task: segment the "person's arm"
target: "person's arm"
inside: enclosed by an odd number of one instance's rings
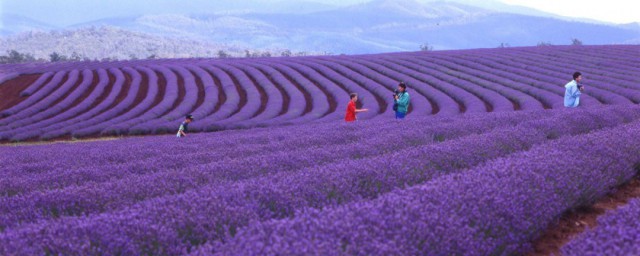
[[[399,105],[403,106],[408,107],[409,101],[409,95],[407,93],[403,93],[396,101],[398,104]]]
[[[355,112],[357,113],[361,112],[365,112],[369,110],[367,109],[356,109]]]
[[[179,130],[180,131],[178,131],[181,136],[186,136],[186,133],[184,131],[184,126],[182,125],[180,125]]]
[[[575,98],[576,97],[580,96],[582,94],[580,90],[579,90],[577,85],[570,87],[570,95]]]

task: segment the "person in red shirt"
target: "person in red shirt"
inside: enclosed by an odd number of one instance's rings
[[[345,121],[347,122],[351,122],[356,121],[356,113],[369,111],[367,110],[369,109],[357,109],[356,107],[356,103],[358,98],[356,93],[351,93],[350,96],[350,101],[348,104],[345,117]]]

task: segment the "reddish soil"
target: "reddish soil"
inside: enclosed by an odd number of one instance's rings
[[[485,106],[487,112],[493,112],[494,108],[493,107],[488,101],[482,98],[480,98],[483,102]]]
[[[82,72],[79,72],[77,81],[75,83],[69,90],[66,94],[59,98],[50,105],[53,106],[54,106],[58,104],[68,97],[73,91],[77,89],[82,82],[83,80],[83,76]]]
[[[212,78],[213,79],[215,84],[218,89],[218,100],[215,107],[213,112],[211,113],[215,113],[218,112],[221,107],[225,102],[226,104],[227,97],[222,85],[222,83],[219,79],[218,77],[217,77],[208,70],[203,68]]]
[[[252,76],[247,72],[238,68],[238,69],[246,75],[252,82],[257,89],[260,95],[260,99],[261,103],[259,108],[258,111],[251,117],[255,117],[259,115],[265,111],[269,100],[265,90],[262,86],[260,86],[255,77]]]
[[[205,90],[204,85],[200,77],[196,75],[193,71],[189,71],[194,78],[196,85],[198,89],[197,99],[196,103],[192,109],[189,113],[192,113],[197,109],[204,103],[205,99]]]
[[[110,107],[115,107],[119,105],[128,95],[131,91],[132,83],[133,79],[132,79],[131,75],[123,71],[122,72],[125,78],[123,89],[120,93],[116,99],[116,102]],[[128,111],[134,106],[139,103],[134,98],[134,102],[130,106],[123,110],[119,112],[116,116],[119,116]],[[138,94],[136,94],[137,98]]]
[[[115,77],[112,75],[107,71],[109,81],[104,90],[95,100],[87,110],[87,111],[93,109],[106,99],[113,89],[115,81]]]
[[[26,75],[21,75],[16,78],[10,80],[0,84],[0,111],[2,111],[18,104],[24,100],[29,97],[20,97],[20,93],[39,78],[42,74],[30,74]]]
[[[237,78],[230,73],[223,69],[220,69],[224,72],[230,77],[239,95],[240,99],[239,105],[238,108],[229,116],[232,116],[236,114],[242,110],[247,103],[248,101],[247,97],[247,93],[241,85]]]
[[[517,110],[521,110],[521,108],[520,104],[516,101],[512,99],[508,98],[508,100],[512,103],[514,110],[519,111]]]
[[[440,110],[440,108],[435,102],[432,98],[428,97],[425,93],[425,98],[427,99],[430,104],[432,109],[432,113],[430,114],[434,115],[437,114]]]
[[[66,72],[62,80],[57,84],[52,86],[53,87],[50,93],[51,93],[55,92],[61,88],[64,83],[66,83],[69,78],[69,72]],[[49,95],[46,95],[41,98],[37,100],[34,104],[35,105],[39,104],[42,100],[46,98]],[[45,87],[47,83],[48,84],[50,80],[42,86]]]
[[[135,107],[139,105],[147,96],[149,90],[148,79],[144,73],[137,70],[134,70],[140,74],[141,78],[140,82],[138,91],[133,104],[131,108],[130,109]],[[126,76],[129,76],[129,73],[125,73]],[[134,86],[133,83],[132,86]],[[136,117],[131,117],[134,118]]]
[[[62,109],[59,113],[63,113],[73,108],[85,100],[93,91],[96,87],[99,82],[99,80],[97,76],[98,75],[96,71],[93,71],[93,76],[91,84],[86,88],[79,88],[79,86],[84,78],[82,75],[80,75],[78,84],[76,86],[75,85],[73,90],[82,90],[84,91],[80,97],[74,101],[71,105],[66,108]],[[47,117],[47,119],[55,117],[55,115],[53,116]],[[69,119],[63,119],[65,120],[61,120],[61,121],[65,121]],[[69,117],[72,118],[74,117]]]
[[[291,77],[289,76],[284,72],[283,72],[275,67],[274,67],[279,73],[293,85],[297,88],[296,89],[302,93],[305,99],[305,108],[301,116],[303,116],[312,111],[313,106],[312,103],[312,97],[310,93],[306,90],[298,83]],[[338,103],[333,102],[334,106],[333,108],[336,108],[337,104]],[[331,100],[329,100],[330,110],[331,108],[331,104],[332,104]]]
[[[122,102],[126,97],[129,92],[131,85],[131,81],[132,81],[131,77],[126,74],[125,75],[125,80],[123,85],[121,89],[118,93],[114,101],[109,106],[98,113],[98,115],[99,115],[106,112],[110,110]],[[106,91],[107,95],[111,93],[115,85],[116,78],[115,77],[111,72],[108,72],[109,82],[108,88]]]
[[[609,210],[614,210],[622,206],[627,204],[630,199],[636,198],[640,197],[640,176],[636,176],[629,182],[592,205],[583,207],[567,212],[555,223],[551,224],[548,230],[538,239],[533,243],[534,251],[528,254],[533,256],[544,255],[558,255],[560,248],[570,241],[577,235],[585,231],[586,228],[593,228],[597,226],[597,218]]]
[[[185,83],[184,78],[176,72],[172,70],[169,71],[172,72],[176,75],[177,79],[178,87],[178,96],[171,107],[166,111],[159,116],[163,116],[171,112],[179,106],[182,101],[183,103],[186,94]]]
[[[316,88],[320,89],[326,96],[328,100],[329,105],[329,109],[325,114],[324,112],[323,117],[332,113],[336,111],[337,107],[337,101],[328,90],[321,85],[318,81],[316,81],[306,74],[303,73],[298,71],[293,67],[288,67],[297,72],[302,76],[313,83]],[[305,91],[301,85],[297,84],[294,80],[287,76],[283,73],[284,76],[294,84],[296,85],[296,87],[300,86],[301,91],[305,92]],[[307,101],[311,103],[313,101]],[[305,109],[305,114],[307,113]],[[311,98],[308,99],[311,100]]]
[[[456,101],[458,104],[459,108],[459,112],[461,113],[465,113],[467,109],[465,105],[462,103],[455,100],[453,101]]]
[[[26,146],[45,145],[59,143],[76,143],[85,142],[106,141],[119,139],[130,138],[141,138],[147,136],[155,136],[153,135],[142,135],[144,136],[136,135],[110,136],[106,136],[98,134],[89,136],[82,137],[81,139],[74,139],[71,135],[67,134],[68,135],[61,136],[54,139],[49,140],[31,139],[23,141],[18,142],[0,141],[0,146]]]
[[[282,86],[278,84],[272,76],[268,74],[264,71],[258,68],[256,68],[256,69],[269,79],[272,84],[276,87],[281,94],[283,98],[283,101],[281,110],[278,115],[279,116],[284,114],[288,112],[289,106],[291,100],[289,95],[286,92]]]
[[[78,105],[82,102],[88,97],[90,96],[97,86],[99,82],[98,74],[97,71],[93,70],[93,76],[92,81],[88,88],[84,89],[85,88],[80,88],[78,89],[83,89],[85,90],[83,94],[66,109],[64,109],[60,112],[63,113],[67,111],[67,110],[72,108]]]
[[[144,111],[143,113],[145,113],[150,110],[156,107],[162,100],[163,99],[166,92],[167,82],[162,73],[158,71],[153,71],[156,73],[157,79],[157,84],[152,84],[147,75],[145,72],[140,72],[143,76],[143,82],[145,82],[146,81],[149,87],[154,87],[154,86],[158,87],[158,92],[155,97],[154,101],[149,108]]]

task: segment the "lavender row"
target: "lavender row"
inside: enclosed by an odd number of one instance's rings
[[[228,118],[238,111],[241,99],[239,92],[235,89],[234,82],[228,74],[222,70],[211,65],[198,66],[206,71],[205,72],[209,73],[212,78],[218,79],[221,87],[221,91],[225,96],[225,102],[217,112],[192,124],[191,128],[196,131],[212,131],[221,126],[216,124],[218,120],[224,120]]]
[[[509,101],[507,97],[502,94],[500,90],[496,90],[491,87],[486,88],[460,78],[455,77],[454,74],[448,74],[447,70],[440,66],[427,62],[422,62],[417,58],[413,57],[410,61],[398,61],[407,67],[420,73],[425,74],[425,81],[438,81],[444,84],[440,86],[446,86],[446,84],[454,85],[478,96],[476,96],[491,105],[493,111],[512,111],[514,108],[513,104]],[[477,107],[479,112],[483,107]],[[445,79],[443,81],[439,79]]]
[[[384,66],[389,69],[393,72],[397,74],[396,77],[399,81],[404,81],[412,85],[411,90],[418,92],[424,95],[429,95],[430,99],[437,106],[438,110],[438,114],[447,115],[451,115],[459,113],[463,104],[455,101],[452,97],[433,87],[427,84],[423,86],[415,86],[418,85],[423,85],[424,81],[420,81],[404,73],[405,71],[400,68],[396,65],[390,62],[384,61],[377,58],[371,58],[370,61],[374,62],[380,65]]]
[[[636,121],[630,124],[589,134],[562,138],[557,141],[537,146],[528,151],[497,159],[458,174],[445,176],[413,188],[393,192],[372,201],[364,201],[322,211],[313,209],[304,210],[291,219],[252,223],[249,227],[240,230],[236,236],[226,243],[218,244],[212,243],[202,248],[198,253],[207,254],[214,252],[225,255],[279,254],[283,255],[302,254],[336,255],[342,254],[391,255],[523,254],[531,249],[530,242],[541,234],[544,229],[564,212],[584,204],[590,203],[609,192],[610,188],[617,186],[636,175],[640,157],[637,153],[640,149],[640,122]]]
[[[260,97],[260,99],[257,103],[262,104],[258,110],[262,112],[253,116],[245,122],[240,123],[240,125],[250,125],[257,122],[270,120],[278,116],[285,111],[285,106],[283,106],[284,101],[284,97],[277,88],[277,86],[270,81],[265,75],[253,67],[245,65],[236,65],[233,66],[237,69],[244,70],[249,78],[264,92],[264,98]]]
[[[391,89],[392,86],[395,86],[396,81],[388,81],[386,86],[384,82],[379,82],[352,70],[336,61],[324,61],[319,59],[315,59],[310,61],[321,64],[339,73],[336,77],[340,77],[349,78],[353,82],[352,86],[360,86],[358,87],[352,87],[353,92],[359,93],[359,100],[363,106],[369,107],[372,101],[375,105],[376,101],[381,101],[378,112],[370,110],[370,113],[381,114],[385,114],[389,115],[393,113],[392,104],[393,106],[393,98],[388,95],[396,88]]]
[[[378,118],[383,111],[390,112],[390,98],[387,93],[401,80],[407,80],[413,92],[412,115],[452,115],[464,112],[502,111],[520,107],[525,110],[561,107],[563,77],[574,68],[572,62],[583,60],[579,66],[592,73],[593,85],[582,101],[586,105],[638,103],[640,99],[636,78],[627,76],[635,70],[637,61],[624,55],[635,56],[634,47],[613,46],[608,47],[592,47],[593,51],[586,54],[595,58],[581,57],[573,48],[555,47],[543,49],[531,48],[449,51],[425,54],[421,53],[383,54],[378,55],[293,58],[266,58],[247,60],[226,60],[188,59],[98,63],[88,62],[16,66],[10,70],[33,73],[37,67],[41,67],[41,77],[24,91],[25,101],[3,112],[4,117],[0,122],[7,133],[0,136],[5,139],[20,140],[36,137],[47,139],[65,135],[80,136],[99,134],[133,134],[173,132],[184,114],[195,113],[199,121],[193,124],[193,131],[207,131],[321,121],[333,121],[342,119],[349,92],[359,92],[372,112],[361,113],[361,119]],[[83,94],[78,90],[101,89],[102,83],[111,83],[108,77],[100,76],[101,70],[108,70],[117,83],[123,69],[129,76],[133,68],[144,71],[145,65],[152,68],[143,72],[147,74],[150,88],[157,86],[159,81],[166,80],[167,90],[151,89],[143,101],[132,97],[123,100],[119,98],[109,104],[96,104],[88,98],[73,108],[64,108],[72,103],[71,96],[59,101],[60,95]],[[62,85],[64,77],[74,72],[98,69],[98,83],[88,88],[70,83]],[[108,84],[107,89],[128,88],[127,96],[136,95],[137,84],[118,85]],[[159,104],[153,103],[153,90],[164,95]],[[184,100],[176,103],[178,91],[184,90]],[[615,67],[598,68],[603,63],[617,63]],[[82,112],[92,112],[83,119],[75,118]],[[47,114],[29,115],[43,109],[48,109]],[[286,96],[301,96],[289,98],[289,106],[285,106]],[[206,81],[205,93],[198,92]],[[266,77],[264,72],[272,73],[275,77]],[[628,67],[619,67],[621,63],[629,63]],[[68,92],[69,87],[78,87],[72,92]],[[290,114],[285,109],[297,110]],[[102,100],[104,96],[92,98]],[[155,71],[162,74],[157,78]],[[540,61],[554,61],[549,64]]]
[[[19,118],[14,116],[15,114],[20,112],[21,110],[33,105],[48,95],[62,82],[64,78],[67,74],[67,72],[57,72],[46,84],[42,86],[42,89],[38,90],[31,95],[27,99],[12,107],[3,111],[1,115],[6,117],[0,120],[0,125],[7,125],[14,121],[18,120]]]
[[[49,123],[44,120],[49,120],[62,111],[62,110],[70,108],[74,102],[80,100],[81,95],[85,93],[93,79],[93,72],[89,70],[82,70],[82,81],[79,81],[78,89],[74,90],[70,93],[68,91],[62,92],[57,92],[50,95],[57,95],[57,97],[51,100],[57,100],[57,98],[62,97],[66,92],[68,94],[60,103],[43,110],[38,110],[39,112],[28,116],[8,125],[6,131],[0,132],[0,138],[8,138],[15,139],[28,138],[33,136],[37,136],[40,134],[34,134],[32,128],[41,125]],[[73,78],[66,83],[76,83],[76,79]],[[68,87],[72,85],[67,84]]]
[[[611,78],[607,77],[603,77],[593,73],[589,73],[588,69],[582,71],[588,78],[593,80],[612,84],[607,84],[601,85],[597,83],[593,83],[590,87],[592,89],[594,96],[597,96],[607,101],[607,103],[630,103],[631,101],[624,97],[633,97],[637,102],[640,93],[637,89],[637,85],[635,83],[631,83],[617,79],[611,81]],[[553,75],[570,74],[576,71],[575,65],[563,64],[557,64],[552,68],[540,65],[540,61],[539,58],[530,58],[526,56],[519,55],[519,61],[535,66],[539,66],[541,69],[546,70],[546,74]],[[630,86],[636,86],[635,90],[633,89],[623,88]]]
[[[125,98],[121,100],[118,104],[114,104],[111,108],[98,115],[91,118],[92,122],[88,123],[84,123],[71,133],[72,136],[77,138],[95,134],[97,134],[106,127],[118,120],[122,113],[127,112],[135,106],[136,102],[135,102],[138,92],[140,89],[141,77],[134,75],[129,87],[130,87],[126,94]],[[111,73],[115,75],[116,83],[125,83],[125,75],[123,71],[127,72],[127,70],[111,69]],[[130,73],[132,70],[128,70]],[[137,72],[133,72],[135,75]]]
[[[370,101],[375,104],[367,104],[368,112],[359,114],[358,119],[368,119],[382,112],[382,110],[376,100],[376,97],[381,97],[390,98],[389,96],[390,91],[387,93],[381,93],[374,95],[371,90],[371,88],[364,88],[355,83],[347,76],[345,76],[326,66],[311,61],[297,62],[298,63],[307,66],[327,78],[348,93],[358,93],[358,97],[361,104],[366,101]],[[347,101],[348,97],[341,98],[337,98],[335,99],[342,102]]]
[[[165,79],[166,85],[164,96],[158,104],[154,106],[143,115],[143,117],[148,117],[148,121],[133,125],[129,130],[131,134],[142,134],[152,130],[153,128],[153,122],[159,120],[156,118],[161,117],[165,114],[170,112],[175,103],[180,103],[178,100],[179,88],[177,75],[169,68],[165,66],[154,66],[150,67],[152,70],[160,72]]]
[[[179,195],[156,199],[116,212],[81,218],[65,218],[60,221],[47,221],[8,230],[3,234],[7,252],[35,253],[44,247],[54,252],[65,253],[90,253],[94,250],[113,252],[165,254],[183,253],[197,245],[209,240],[223,241],[229,239],[243,226],[255,221],[292,216],[296,209],[307,207],[320,208],[375,197],[396,188],[415,184],[454,171],[470,167],[491,158],[518,151],[557,136],[559,132],[580,133],[602,127],[611,126],[637,115],[637,109],[617,116],[604,111],[592,118],[595,113],[566,113],[567,124],[553,120],[539,120],[513,128],[498,129],[487,135],[476,135],[458,140],[453,140],[425,147],[418,147],[409,152],[398,152],[397,156],[409,156],[398,162],[393,154],[387,159],[377,157],[351,161],[343,164],[333,164],[301,171],[294,174],[282,174],[223,185],[215,184]],[[56,237],[60,234],[65,234],[64,243]],[[36,242],[35,249],[24,244]],[[83,247],[84,243],[91,243],[94,247]],[[135,242],[121,243],[122,239]]]
[[[638,222],[638,216],[640,216],[640,199],[636,198],[629,201],[627,205],[623,206],[618,209],[609,211],[604,215],[598,218],[596,227],[592,229],[587,230],[573,239],[561,249],[562,255],[636,255],[640,254],[640,222]]]
[[[55,73],[53,72],[45,72],[33,83],[19,94],[22,97],[26,96],[30,96],[35,92],[41,88],[47,81],[48,80],[52,78]]]
[[[335,61],[351,69],[356,73],[358,73],[384,86],[392,91],[396,89],[397,77],[393,77],[394,72],[383,66],[370,62],[356,62],[355,60],[347,58],[334,58],[327,61]],[[416,116],[430,115],[433,111],[429,98],[422,94],[413,92],[411,94],[411,106],[421,106],[419,107],[412,107],[414,108],[411,115]]]
[[[627,82],[631,82],[631,84],[636,84],[636,86],[631,86],[637,88],[637,83],[640,82],[640,79],[633,75],[640,70],[637,68],[633,68],[628,64],[634,64],[632,63],[640,64],[640,63],[637,59],[633,60],[627,60],[623,61],[617,58],[611,58],[611,56],[607,56],[606,58],[598,57],[599,61],[594,62],[588,61],[586,57],[591,53],[584,53],[584,57],[563,52],[558,52],[557,56],[543,55],[529,51],[524,51],[523,55],[530,56],[534,58],[541,58],[566,67],[571,64],[580,63],[581,68],[584,68],[585,72],[618,80]]]
[[[447,69],[446,73],[454,74],[458,77],[480,85],[500,91],[501,93],[515,102],[524,110],[528,110],[543,109],[543,103],[553,102],[554,101],[544,98],[550,96],[549,92],[533,87],[521,85],[517,82],[507,80],[497,76],[482,72],[476,69],[468,69],[461,65],[454,65],[450,64],[449,60],[445,61],[441,61],[436,59],[430,59],[427,61],[437,65],[442,68]]]
[[[23,127],[24,129],[20,135],[25,137],[42,136],[43,132],[49,131],[70,125],[74,123],[78,120],[77,117],[88,111],[100,95],[104,93],[108,84],[107,80],[100,81],[86,98],[76,105],[68,109],[64,113],[60,113],[46,120]],[[97,70],[98,80],[99,80],[108,76],[106,70]]]
[[[303,92],[294,86],[285,86],[290,83],[284,76],[284,74],[273,68],[273,67],[257,63],[248,63],[248,66],[255,72],[260,72],[269,80],[274,87],[278,87],[283,90],[289,99],[289,104],[287,107],[287,111],[281,115],[272,119],[266,121],[263,123],[269,124],[269,123],[273,124],[278,123],[285,122],[297,119],[302,119],[308,106],[310,106],[313,102],[308,102]]]
[[[399,72],[405,73],[423,84],[427,84],[444,93],[457,102],[462,107],[457,111],[464,112],[486,112],[487,110],[485,104],[480,98],[461,88],[440,81],[410,68],[412,63],[407,64],[393,59],[383,59],[392,67]]]
[[[330,140],[330,146],[305,148],[301,150],[286,150],[282,152],[261,154],[254,157],[248,156],[236,159],[227,157],[223,161],[197,166],[189,166],[188,162],[178,162],[174,159],[169,163],[175,166],[165,166],[152,159],[154,170],[142,171],[138,164],[111,165],[104,168],[92,168],[61,171],[55,175],[71,180],[69,187],[59,187],[60,181],[54,181],[49,177],[39,174],[34,177],[40,182],[35,183],[24,177],[8,179],[9,184],[4,188],[16,193],[20,191],[32,191],[43,185],[50,186],[57,184],[55,190],[44,191],[6,198],[2,202],[0,210],[6,218],[0,222],[0,227],[4,227],[25,221],[52,217],[65,212],[82,215],[114,207],[122,207],[147,198],[169,194],[224,180],[233,181],[284,172],[292,172],[302,169],[357,158],[369,158],[415,147],[427,145],[443,140],[454,139],[476,133],[481,133],[498,125],[503,126],[516,125],[524,119],[517,119],[496,121],[490,119],[486,121],[472,123],[456,122],[419,130],[415,124],[410,125],[408,131],[399,136],[393,133],[383,132],[372,140],[343,144],[347,138],[333,138],[324,134],[317,134]],[[372,127],[360,133],[367,134],[374,133],[379,127]],[[72,210],[66,206],[68,198],[73,198]],[[78,175],[91,182],[84,186]],[[409,139],[413,140],[409,146],[403,142]],[[341,131],[350,133],[347,129]]]

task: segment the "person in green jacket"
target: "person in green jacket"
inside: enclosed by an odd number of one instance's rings
[[[186,120],[182,122],[179,128],[177,135],[176,135],[178,138],[187,136],[186,132],[188,132],[188,126],[193,120],[193,116],[189,114],[190,115],[186,115],[185,119]]]
[[[396,119],[403,119],[405,118],[408,111],[408,109],[410,101],[410,97],[408,92],[407,91],[407,87],[405,83],[401,82],[398,87],[399,88],[394,91],[394,108]]]

